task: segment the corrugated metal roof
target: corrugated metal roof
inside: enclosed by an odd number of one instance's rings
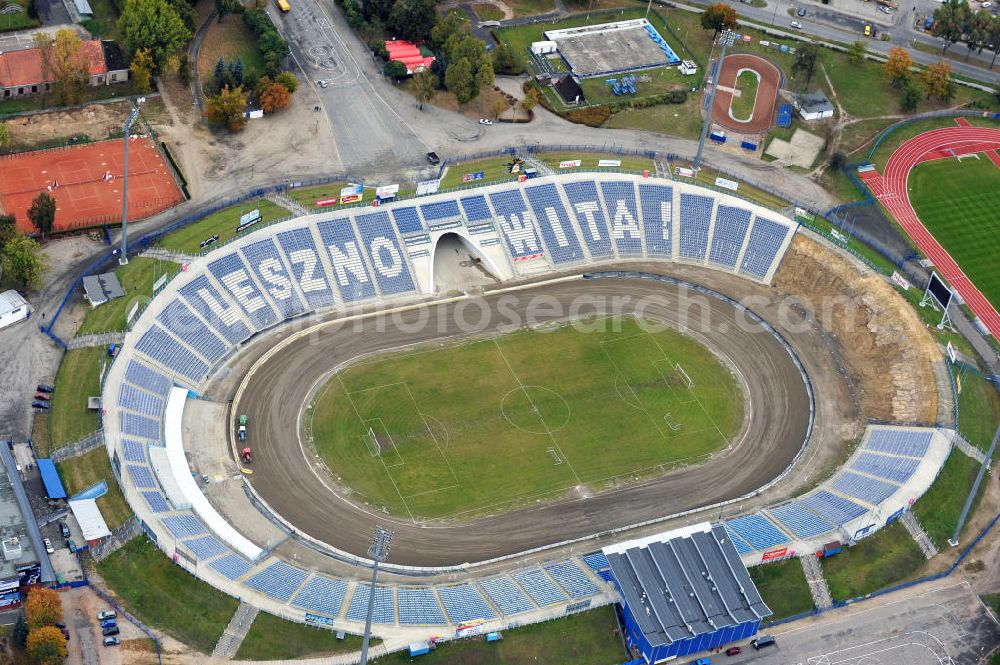
[[[66,498],[67,494],[62,484],[54,463],[50,458],[38,458],[37,464],[48,498],[55,499]]]
[[[10,290],[0,293],[0,316],[11,313],[28,304],[21,294],[14,290]]]
[[[82,499],[68,502],[76,519],[80,526],[85,540],[89,542],[101,539],[112,535],[94,499]]]

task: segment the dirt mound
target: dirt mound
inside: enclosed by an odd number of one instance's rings
[[[30,146],[83,134],[95,140],[106,139],[111,132],[120,131],[132,106],[126,101],[106,104],[93,104],[69,110],[15,117],[2,122],[8,129],[12,144]]]
[[[848,261],[801,234],[796,236],[774,279],[774,286],[788,294],[793,294],[832,336],[832,340],[842,358],[866,418],[934,424],[937,412],[937,398],[933,364],[942,358],[939,348],[909,304],[881,277],[863,272]]]

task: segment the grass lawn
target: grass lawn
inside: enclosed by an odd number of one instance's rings
[[[472,8],[477,17],[482,21],[496,21],[503,20],[505,14],[501,10],[492,4],[486,3],[477,3],[472,5]]]
[[[108,485],[108,492],[96,501],[109,527],[113,529],[120,525],[133,513],[120,491],[114,478],[107,453],[104,448],[100,447],[81,456],[70,459],[58,464],[60,476],[67,492],[71,496],[103,480]]]
[[[765,602],[774,614],[767,621],[774,621],[812,610],[814,606],[810,590],[798,557],[777,563],[757,565],[749,569],[750,576]]]
[[[960,374],[962,391],[959,395],[959,414],[958,429],[965,439],[984,452],[988,450],[997,426],[1000,421],[1000,396],[992,383],[972,370]]]
[[[917,165],[910,173],[908,184],[912,206],[922,222],[994,306],[1000,307],[1000,273],[994,260],[1000,248],[1000,218],[995,214],[1000,205],[1000,169],[981,154],[979,159],[964,159],[960,162],[953,159],[938,160]]]
[[[743,421],[743,403],[733,377],[706,348],[672,330],[648,329],[632,318],[598,320],[544,331],[524,330],[492,338],[381,356],[345,369],[329,382],[311,407],[306,419],[318,452],[340,480],[373,506],[383,506],[393,513],[435,518],[488,513],[558,496],[581,484],[596,492],[607,488],[612,479],[649,478],[677,465],[690,464],[723,447]],[[602,454],[619,446],[628,446],[628,456]],[[674,366],[679,360],[693,387]],[[431,370],[445,365],[453,369],[445,374]]]
[[[635,74],[639,80],[636,85],[637,95],[614,96],[612,85],[608,85],[605,81],[615,77],[601,77],[582,79],[581,84],[587,104],[605,104],[618,101],[626,101],[650,96],[663,94],[677,88],[685,88],[691,85],[691,77],[682,75],[676,67],[664,67],[650,70],[644,70]]]
[[[517,17],[524,16],[530,16],[548,13],[555,10],[555,0],[505,0],[507,5],[511,8]]]
[[[264,71],[264,64],[261,52],[257,44],[257,37],[246,25],[241,16],[229,14],[221,24],[216,20],[212,21],[205,34],[197,64],[202,83],[207,86],[211,84],[214,78],[214,69],[219,59],[223,58],[228,62],[238,58],[242,60],[245,73],[256,72],[261,75]]]
[[[103,346],[67,350],[59,367],[55,384],[56,389],[51,402],[50,418],[52,447],[57,447],[77,440],[99,428],[99,411],[87,409],[87,397],[100,395],[100,374],[103,360],[106,356],[106,350]]]
[[[671,104],[661,105],[640,109],[626,109],[614,114],[604,123],[603,127],[619,129],[632,129],[663,133],[686,138],[697,139],[701,133],[702,119],[700,113],[699,98],[692,94],[684,104],[675,105]]]
[[[555,171],[560,172],[559,166],[561,162],[580,159],[581,164],[580,168],[598,168],[599,161],[604,159],[621,161],[621,167],[609,167],[615,171],[619,168],[623,171],[640,172],[646,170],[654,171],[654,165],[652,160],[644,157],[626,155],[622,156],[611,153],[606,154],[584,153],[568,153],[546,152],[535,154],[537,158]]]
[[[736,120],[747,121],[752,117],[756,99],[757,91],[759,84],[759,77],[755,72],[747,70],[740,73],[737,78],[735,87],[740,92],[739,96],[733,96],[731,100],[730,109],[731,116]]]
[[[147,538],[139,537],[97,565],[98,571],[121,604],[145,623],[161,630],[203,653],[210,653],[230,620],[238,604],[236,599],[226,595],[190,574],[174,563]]]
[[[479,186],[488,182],[509,181],[515,181],[518,175],[509,173],[508,165],[513,158],[509,156],[453,164],[449,164],[441,181],[440,189],[444,190],[462,186],[462,184]],[[463,183],[463,177],[470,174],[474,174],[481,171],[484,173],[484,179],[467,183]]]
[[[334,210],[338,206],[331,206],[327,208],[320,208],[315,205],[317,201],[328,199],[339,199],[341,190],[352,183],[338,182],[318,186],[288,189],[284,195],[307,208],[318,210]],[[366,187],[362,195],[362,202],[368,202],[374,200],[376,187]],[[400,193],[404,193],[401,188]]]
[[[28,0],[12,0],[17,4],[21,5],[22,11],[16,13],[4,14],[0,14],[0,32],[4,32],[36,27],[41,24],[40,20],[29,16],[27,12]],[[9,2],[2,3],[6,6]]]
[[[788,202],[775,195],[747,184],[740,182],[738,190],[734,194],[743,197],[772,209],[779,209],[789,206]],[[703,166],[697,173],[695,179],[699,182],[715,187],[716,178],[720,175],[731,180],[733,178],[725,174],[721,174],[717,171],[708,167]],[[720,191],[729,192],[720,188]]]
[[[126,294],[126,297],[119,298],[89,310],[77,333],[77,336],[110,331],[123,331],[127,329],[127,316],[134,304],[138,302],[141,308],[152,296],[152,288],[155,281],[164,274],[171,275],[177,272],[181,266],[173,262],[144,257],[131,258],[127,265],[116,268],[115,272]]]
[[[853,548],[846,548],[840,553],[829,559],[822,559],[821,564],[833,598],[837,600],[846,600],[882,589],[893,584],[913,577],[926,562],[924,555],[902,525],[897,522],[858,542]]]
[[[947,540],[952,537],[963,506],[978,473],[980,464],[955,448],[950,455],[938,477],[930,488],[913,506],[914,513],[939,549],[948,549]],[[987,483],[983,482],[972,507],[970,515],[974,513]]]
[[[264,612],[259,612],[235,657],[236,660],[283,660],[310,657],[315,657],[360,650],[363,638],[349,634],[344,640],[337,640],[335,632],[286,620]],[[376,638],[371,645],[379,643]]]
[[[200,243],[213,235],[219,235],[219,244],[224,243],[237,235],[237,229],[241,215],[256,209],[260,209],[261,221],[244,232],[251,231],[269,222],[292,216],[288,210],[266,199],[257,199],[223,209],[195,223],[186,226],[157,240],[158,247],[190,254],[197,254],[201,252]],[[206,250],[211,250],[214,245],[210,245]]]
[[[487,644],[483,636],[441,644],[433,651],[414,662],[406,652],[398,652],[381,659],[381,663],[404,663],[417,662],[428,665],[444,664],[451,665],[503,665],[537,663],[548,665],[612,665],[625,662],[627,657],[621,638],[614,634],[617,625],[612,606],[606,606],[561,618],[504,631],[502,641]]]

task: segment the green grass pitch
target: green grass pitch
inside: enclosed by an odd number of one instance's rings
[[[1000,270],[995,259],[1000,248],[1000,217],[996,214],[1000,206],[1000,169],[982,154],[978,158],[944,159],[918,164],[910,173],[908,185],[910,199],[916,213],[926,227],[994,306],[1000,308]]]
[[[413,519],[458,518],[494,513],[542,501],[579,497],[661,474],[674,465],[702,462],[708,454],[726,447],[743,425],[743,392],[733,373],[702,345],[674,331],[624,317],[544,330],[523,330],[494,337],[382,355],[350,367],[333,377],[311,406],[305,422],[316,449],[336,477],[355,492],[354,499]]]

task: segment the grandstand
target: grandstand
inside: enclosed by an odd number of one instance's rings
[[[601,76],[666,66],[678,65],[681,61],[672,48],[645,18],[545,31],[545,38],[556,43],[559,54],[575,76],[582,78]]]

